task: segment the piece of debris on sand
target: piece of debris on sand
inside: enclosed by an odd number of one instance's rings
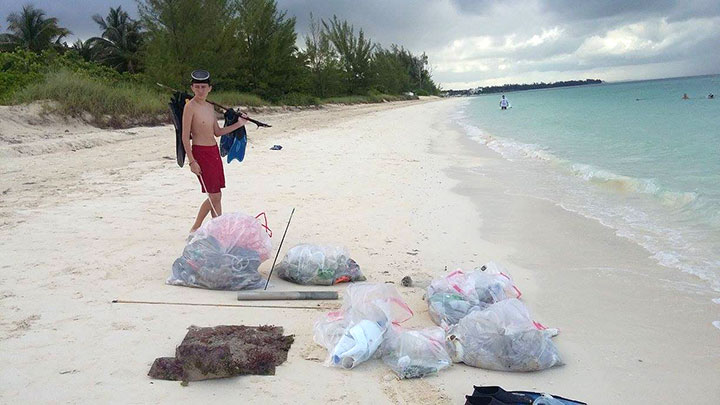
[[[401,281],[401,285],[405,287],[409,287],[413,286],[413,281],[411,277],[409,276],[404,276]]]
[[[275,375],[275,367],[286,361],[289,349],[295,339],[293,335],[283,336],[283,328],[278,326],[262,326],[256,327],[240,325],[223,325],[212,327],[201,327],[191,326],[183,341],[176,349],[175,357],[160,357],[155,360],[148,374],[152,378],[168,380],[193,381],[228,377],[246,374]]]

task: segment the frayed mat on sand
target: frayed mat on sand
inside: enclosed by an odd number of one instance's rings
[[[191,326],[183,341],[176,349],[175,357],[160,357],[155,360],[148,374],[151,378],[186,382],[229,377],[246,374],[267,375],[275,375],[275,367],[286,361],[289,349],[294,341],[294,335],[283,336],[283,328],[278,326],[261,326],[257,327],[238,325],[223,325],[212,327],[199,327]]]

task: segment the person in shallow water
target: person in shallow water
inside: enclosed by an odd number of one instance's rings
[[[509,101],[506,99],[504,95],[502,95],[501,98],[500,102],[500,106],[502,110],[506,110],[507,109],[509,105]]]
[[[689,99],[688,95],[686,94],[688,93],[684,93],[683,97],[681,98],[684,100],[685,100]]]
[[[714,95],[715,94],[712,93],[708,94],[708,99],[714,99]]]

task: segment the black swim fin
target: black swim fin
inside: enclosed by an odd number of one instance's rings
[[[509,392],[498,386],[474,386],[473,397],[482,396],[486,396],[495,398],[500,401],[507,404],[530,405],[534,400],[524,395]]]
[[[543,395],[542,393],[523,391],[506,391],[502,388],[498,386],[474,386],[473,397],[487,396],[492,397],[508,405],[523,405],[532,404],[534,400]],[[587,405],[586,403],[565,398],[551,394],[554,399],[555,399],[567,405]]]
[[[182,117],[184,108],[187,101],[192,98],[187,93],[181,92],[175,92],[171,98],[169,105],[176,136],[176,156],[177,162],[180,167],[183,167],[186,154],[182,140]]]
[[[504,402],[499,401],[492,397],[488,396],[477,396],[479,397],[471,396],[466,396],[466,400],[465,405],[509,405]]]

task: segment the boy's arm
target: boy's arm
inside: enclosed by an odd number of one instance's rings
[[[214,123],[214,136],[219,137],[228,134],[236,130],[247,123],[248,121],[241,116],[236,123],[225,127],[221,128],[216,120]]]
[[[190,137],[191,126],[193,115],[194,110],[189,102],[184,105],[182,120],[182,140],[184,148],[189,160],[189,164],[192,170],[192,165],[195,161],[194,157],[192,153],[192,147]]]

